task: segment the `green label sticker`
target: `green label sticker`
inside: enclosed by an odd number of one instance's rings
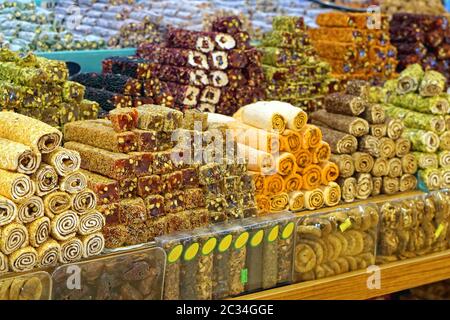
[[[351,222],[350,218],[347,218],[344,222],[339,225],[339,227],[342,233],[343,232],[344,232],[352,226],[352,222]]]
[[[268,242],[272,242],[276,240],[277,240],[279,232],[279,227],[278,225],[274,227],[270,230],[270,231],[267,237]]]
[[[264,231],[262,230],[258,230],[253,236],[250,241],[250,245],[253,247],[256,247],[260,245],[264,238]]]
[[[246,268],[247,269],[242,269],[240,275],[240,280],[242,284],[247,284],[248,280],[248,269]]]
[[[442,233],[444,229],[444,225],[441,223],[435,231],[434,237],[435,235],[435,240],[439,238]]]
[[[217,243],[217,239],[215,238],[209,238],[204,244],[202,248],[202,254],[206,256],[212,253],[216,247]]]
[[[291,237],[293,233],[295,226],[294,222],[291,222],[287,224],[283,230],[282,233],[281,237],[284,239],[287,239]]]
[[[229,248],[231,245],[233,239],[232,235],[226,235],[220,242],[218,248],[219,252],[224,252],[229,249]]]
[[[173,248],[172,249],[169,253],[167,258],[169,263],[173,263],[177,261],[180,258],[183,251],[183,245],[179,244],[180,245],[177,245]]]
[[[196,257],[200,247],[198,243],[192,243],[185,251],[184,256],[184,260],[186,261],[190,261],[194,259]]]
[[[247,243],[249,238],[249,233],[247,232],[243,232],[245,233],[240,234],[237,238],[234,244],[235,249],[240,249],[244,247]]]

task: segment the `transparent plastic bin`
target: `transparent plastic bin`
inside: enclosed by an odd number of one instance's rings
[[[166,254],[162,249],[155,247],[117,254],[98,257],[90,260],[58,267],[53,273],[53,300],[161,300],[164,279]]]
[[[3,275],[0,279],[0,300],[50,300],[52,292],[52,280],[49,273],[42,271],[35,272],[31,272],[22,274],[12,273]]]
[[[171,300],[185,299],[196,300],[221,299],[263,289],[268,289],[283,284],[290,283],[292,279],[293,253],[295,237],[296,217],[290,213],[282,213],[265,217],[245,219],[238,222],[217,224],[211,227],[161,237],[156,239],[156,243],[167,252],[167,265],[166,269],[164,299]]]
[[[426,194],[388,201],[379,204],[380,210],[380,230],[378,242],[377,259],[377,263],[385,263],[412,258],[435,252],[443,251],[449,248],[450,233],[449,229],[450,215],[450,193],[447,189],[443,191],[437,191]]]
[[[296,282],[300,282],[320,279],[366,268],[375,263],[377,236],[379,221],[379,213],[376,205],[370,205],[356,206],[345,209],[334,210],[329,213],[308,215],[300,218],[297,228],[297,236],[294,257],[294,277]]]

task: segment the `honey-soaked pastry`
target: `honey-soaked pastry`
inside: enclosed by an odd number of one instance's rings
[[[344,257],[339,257],[336,261],[337,264],[338,262],[341,272],[344,273],[349,272],[350,270],[350,265],[348,260]]]
[[[348,218],[350,221],[353,229],[361,229],[362,221],[362,217],[360,211],[359,213],[359,208],[355,208],[348,211]]]
[[[10,288],[13,281],[13,278],[9,278],[11,279],[6,279],[1,281],[0,284],[0,301],[6,300],[10,300],[9,299]]]
[[[405,230],[401,229],[397,231],[398,243],[397,251],[400,253],[405,252],[408,250],[408,246],[410,242],[411,238],[410,236],[411,232],[409,230]]]
[[[321,279],[326,277],[326,272],[323,266],[324,265],[317,265],[315,268],[314,273],[315,271],[316,279]]]
[[[323,263],[326,259],[327,258],[326,253],[327,255],[326,243],[322,242],[321,244],[317,241],[312,240],[308,239],[299,239],[299,243],[305,244],[312,248],[315,254],[316,259],[316,263],[319,265]]]
[[[333,234],[336,238],[338,238],[341,244],[342,249],[341,250],[341,256],[344,256],[347,251],[348,247],[348,242],[345,236],[340,232],[337,232]]]
[[[322,264],[324,265],[321,265],[325,272],[325,277],[331,277],[335,275],[336,275],[333,269],[327,264]]]
[[[344,235],[348,242],[348,245],[346,253],[347,255],[354,256],[359,254],[363,251],[364,245],[364,240],[361,232],[354,230],[349,230],[344,233]]]
[[[306,244],[301,244],[300,242],[300,244],[296,246],[295,257],[295,268],[296,272],[302,273],[307,272],[313,269],[316,265],[316,256],[313,249],[308,245]]]
[[[381,211],[381,219],[382,227],[385,228],[395,229],[399,224],[400,216],[398,212],[398,209],[394,204],[390,203],[387,203],[383,204],[380,211]]]
[[[375,237],[376,236],[375,234],[373,235],[368,232],[362,232],[364,244],[363,252],[365,253],[370,252],[375,252],[375,244],[376,246]]]
[[[381,236],[378,247],[382,255],[390,256],[394,254],[398,249],[399,243],[399,239],[397,233],[392,229],[382,229],[381,234]]]
[[[13,279],[9,289],[9,300],[14,300],[12,301],[19,300],[19,296],[22,289],[23,285],[25,282],[25,278],[23,277],[18,277]]]
[[[305,273],[296,274],[296,276],[295,280],[297,280],[297,282],[307,281],[311,281],[316,279],[316,274],[314,270],[312,270]]]
[[[359,269],[358,267],[358,263],[355,257],[351,256],[345,256],[344,258],[346,259],[349,265],[349,271],[354,271]]]
[[[32,277],[24,282],[22,285],[18,298],[20,298],[17,300],[38,300],[41,298],[43,291],[43,285],[41,281],[38,277]]]
[[[316,217],[306,217],[301,224],[310,226],[319,227],[322,233],[322,235],[326,235],[332,232],[332,228],[331,223],[329,220]]]
[[[320,238],[322,237],[322,232],[320,228],[319,227],[310,225],[311,226],[298,226],[297,231],[300,236],[307,235],[312,235],[317,237]]]
[[[329,258],[330,261],[334,261],[341,255],[342,251],[342,244],[339,238],[334,235],[335,234],[331,234],[327,236],[325,240],[326,241],[331,245],[332,249],[329,254],[332,254]]]

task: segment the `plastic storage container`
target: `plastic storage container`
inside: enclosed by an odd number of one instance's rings
[[[49,273],[41,271],[22,274],[10,274],[0,277],[0,300],[51,300],[52,284],[52,280]]]
[[[260,218],[245,219],[238,222],[218,224],[208,228],[161,237],[156,239],[157,245],[162,247],[167,253],[167,266],[166,270],[164,298],[172,300],[183,299],[201,300],[210,299],[220,299],[262,289],[266,289],[291,282],[292,278],[293,253],[295,237],[296,216],[287,212],[286,214],[276,214]]]
[[[53,300],[160,300],[162,297],[162,291],[164,280],[165,264],[166,257],[164,251],[159,248],[148,248],[125,253],[94,258],[90,260],[58,267],[53,273]]]
[[[422,195],[386,202],[379,204],[380,208],[380,229],[377,254],[377,263],[385,263],[420,256],[434,252],[443,251],[449,248],[450,235],[448,226],[450,221],[450,195],[449,191],[437,191]]]
[[[331,211],[327,213],[301,217],[297,229],[297,235],[294,261],[295,281],[299,282],[319,279],[365,268],[375,263],[375,257],[379,219],[378,207],[374,205],[365,205]]]

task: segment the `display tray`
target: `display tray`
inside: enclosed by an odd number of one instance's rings
[[[0,277],[0,300],[50,300],[52,293],[52,278],[48,272],[40,271],[21,274],[7,274]]]
[[[108,57],[117,56],[126,56],[133,55],[137,52],[135,48],[127,48],[123,49],[113,49],[91,50],[69,51],[45,52],[35,52],[36,55],[44,57],[50,59],[63,61],[70,62],[74,62],[80,65],[81,68],[81,72],[101,72],[102,65],[102,61]]]
[[[421,257],[392,263],[381,266],[374,272],[368,272],[364,270],[357,271],[329,278],[291,285],[242,296],[236,299],[247,300],[360,300],[370,299],[384,295],[397,292],[450,278],[450,250]],[[373,277],[379,277],[380,282],[372,282],[377,280]]]
[[[111,255],[107,255],[76,263],[60,266],[52,273],[53,283],[53,300],[161,300],[164,280],[166,254],[161,248],[147,248]]]

